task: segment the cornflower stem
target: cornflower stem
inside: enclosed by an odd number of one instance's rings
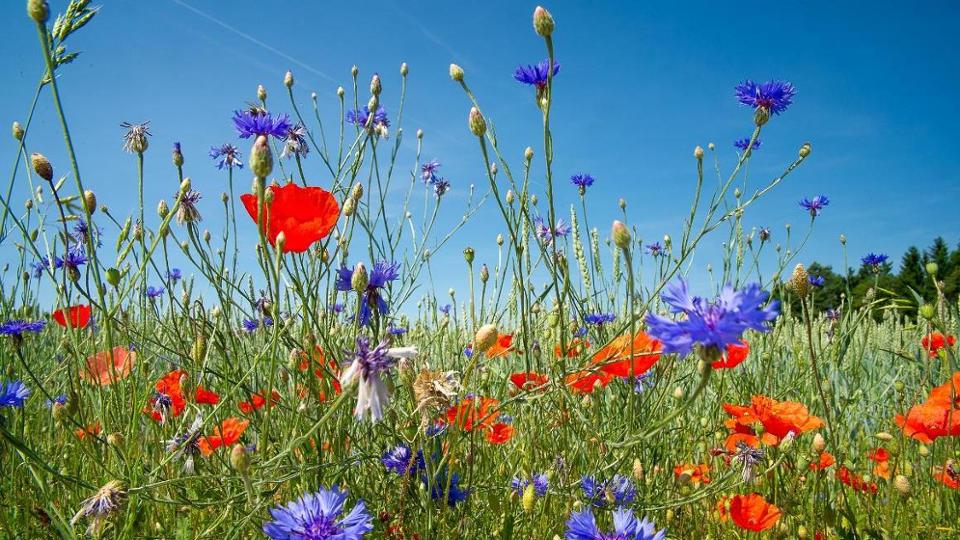
[[[801,302],[803,318],[807,336],[808,348],[812,372],[820,399],[824,409],[824,413],[827,419],[827,426],[825,430],[828,438],[828,442],[831,442],[833,429],[832,416],[832,408],[828,400],[824,390],[814,346],[812,324],[810,318],[810,314],[806,299],[802,299]]]

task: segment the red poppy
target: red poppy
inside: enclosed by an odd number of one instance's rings
[[[512,344],[513,334],[499,334],[495,343],[485,352],[485,356],[490,359],[503,357],[514,351]]]
[[[573,339],[569,344],[565,355],[569,358],[573,358],[580,355],[591,346],[589,342],[578,337]],[[561,345],[557,344],[554,349],[555,355],[558,359],[563,356],[561,350]]]
[[[746,341],[742,340],[739,344],[731,344],[727,345],[726,351],[720,360],[711,363],[712,368],[717,369],[729,369],[735,367],[744,361],[748,357],[750,350],[749,345]]]
[[[590,394],[595,390],[601,388],[605,388],[614,377],[601,371],[594,372],[588,371],[581,371],[566,376],[565,383],[574,393],[583,394]]]
[[[323,350],[320,346],[316,346],[313,354],[308,356],[307,352],[301,352],[300,357],[299,370],[304,371],[309,369],[312,363],[315,368],[313,372],[316,378],[323,380],[327,380],[326,374],[336,374],[339,368],[335,360],[327,358]],[[330,377],[330,384],[335,394],[339,395],[342,390],[339,380],[335,377]],[[327,398],[325,388],[321,388],[318,393],[319,401],[324,402]],[[307,396],[305,391],[300,396],[301,398]]]
[[[215,428],[213,435],[200,438],[197,443],[199,448],[204,456],[209,456],[219,447],[228,447],[236,443],[249,425],[249,420],[241,420],[232,416],[223,421],[220,426]]]
[[[499,415],[498,407],[500,402],[494,398],[480,397],[470,397],[461,401],[456,405],[447,409],[446,418],[448,423],[458,425],[463,431],[471,431],[475,429],[488,429],[492,427]]]
[[[767,530],[776,525],[782,513],[778,507],[766,501],[763,496],[756,493],[744,495],[735,495],[730,502],[729,516],[737,526],[743,529],[756,532]]]
[[[201,404],[215,405],[219,403],[220,397],[216,392],[207,389],[202,386],[198,385],[195,391],[195,395],[194,399],[196,403]]]
[[[88,305],[78,305],[56,310],[52,313],[52,317],[60,326],[68,328],[86,328],[91,318],[91,307]]]
[[[125,347],[117,346],[112,351],[101,351],[87,358],[84,366],[79,373],[81,379],[89,383],[105,386],[126,378],[136,364],[137,353]]]
[[[741,406],[729,404],[723,404],[724,409],[732,418],[733,422],[728,421],[728,427],[732,426],[738,432],[754,433],[751,425],[758,423],[762,424],[764,431],[760,438],[763,443],[774,447],[791,432],[795,435],[824,426],[824,422],[819,418],[810,414],[807,408],[800,403],[788,401],[778,401],[770,397],[759,395],[753,395],[749,406]]]
[[[248,414],[253,411],[261,408],[268,403],[262,392],[253,395],[249,401],[240,402],[238,406],[241,412]],[[280,401],[281,397],[277,390],[273,390],[271,393],[271,406],[275,405]]]
[[[905,435],[927,444],[939,437],[960,435],[960,395],[960,371],[953,374],[950,380],[932,390],[925,401],[910,408],[906,415],[897,415],[894,420],[897,425],[902,429]]]
[[[89,424],[84,428],[78,428],[73,432],[77,438],[81,440],[85,439],[88,435],[92,436],[96,436],[100,434],[102,430],[101,423],[99,421]]]
[[[952,335],[945,335],[939,332],[933,332],[921,338],[921,343],[923,347],[928,353],[930,357],[935,357],[940,350],[945,348],[954,346],[956,343],[956,337]]]
[[[642,331],[638,331],[632,338],[629,333],[616,338],[594,355],[591,361],[592,365],[599,365],[601,371],[607,374],[623,378],[634,377],[641,375],[653,367],[659,359],[662,346],[660,342]]]
[[[264,233],[271,244],[275,245],[277,235],[282,231],[285,236],[284,252],[303,253],[315,242],[327,236],[335,225],[339,217],[340,209],[334,196],[320,187],[302,187],[290,182],[283,186],[270,186],[265,189],[272,192],[273,200],[267,206],[263,225]],[[258,200],[256,194],[242,194],[241,201],[254,222],[258,223]]]
[[[817,462],[813,462],[809,464],[808,469],[817,471],[823,470],[835,464],[836,460],[834,456],[828,452],[821,452]]]
[[[167,414],[177,417],[182,413],[186,406],[186,401],[182,392],[182,380],[188,375],[182,370],[175,370],[162,377],[155,385],[155,394],[149,399],[149,405],[144,408],[144,413],[148,414],[157,422],[165,422]]]
[[[497,422],[488,429],[485,436],[487,441],[493,444],[499,445],[505,443],[511,439],[515,430],[512,425],[504,422]]]
[[[841,482],[857,491],[874,494],[878,492],[878,487],[876,483],[872,482],[867,482],[859,475],[854,474],[845,466],[841,465],[836,472],[836,476]]]
[[[710,468],[708,464],[685,464],[679,464],[674,467],[674,475],[679,480],[684,476],[688,477],[688,482],[694,486],[699,486],[701,483],[708,484],[712,481],[708,475]]]
[[[549,382],[549,378],[545,375],[534,372],[518,372],[510,375],[510,380],[519,390],[542,390]]]

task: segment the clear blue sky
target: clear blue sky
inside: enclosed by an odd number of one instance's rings
[[[799,90],[792,108],[769,123],[750,170],[752,185],[777,174],[807,139],[813,143],[813,156],[747,216],[746,226],[770,226],[779,240],[786,222],[802,232],[808,219],[796,201],[822,192],[831,198],[802,259],[840,265],[839,234],[846,234],[852,258],[870,251],[887,252],[897,261],[905,248],[943,234],[952,246],[960,239],[960,174],[957,167],[960,103],[957,99],[960,4],[953,2],[812,2],[753,5],[726,3],[558,2],[547,5],[557,20],[556,51],[563,68],[556,81],[554,116],[556,167],[562,209],[578,198],[566,179],[577,171],[590,172],[599,180],[589,193],[592,223],[606,233],[620,197],[627,198],[631,220],[650,241],[678,231],[695,185],[693,146],[716,142],[724,171],[737,159],[730,142],[751,132],[753,116],[733,98],[733,86],[744,78],[790,80]],[[384,78],[383,104],[395,113],[401,61],[410,65],[402,171],[411,168],[413,134],[418,127],[426,132],[424,158],[439,158],[455,189],[446,202],[445,224],[459,217],[469,183],[485,184],[475,140],[466,130],[467,99],[447,75],[449,62],[459,63],[518,169],[524,146],[540,147],[539,117],[530,90],[511,80],[514,67],[544,58],[543,46],[529,22],[535,4],[505,0],[471,4],[453,2],[284,2],[108,1],[93,23],[70,41],[81,57],[62,71],[60,83],[86,182],[120,216],[132,209],[136,195],[135,159],[121,152],[121,122],[150,120],[153,135],[146,165],[148,209],[177,189],[169,152],[174,141],[183,142],[187,174],[203,195],[204,226],[219,230],[220,197],[227,180],[206,155],[210,146],[233,141],[247,157],[249,142],[236,139],[228,117],[265,84],[275,111],[289,112],[281,77],[288,68],[295,74],[297,98],[308,109],[310,92],[316,91],[328,123],[334,119],[337,85],[349,86],[349,66],[359,65],[363,88],[374,71]],[[5,37],[0,44],[6,122],[22,120],[42,67],[35,31],[20,1],[4,2]],[[480,262],[493,262],[498,211],[488,204],[438,261],[459,261],[462,246],[474,245]],[[44,100],[31,133],[28,150],[47,153],[59,174],[69,170],[49,100]],[[722,233],[709,238],[696,261],[698,267],[717,262]],[[438,292],[463,283],[460,273],[435,273]],[[306,163],[317,186],[330,184],[314,155]],[[0,137],[0,154],[7,164],[17,151],[10,137]],[[246,172],[236,179],[241,190],[250,184]],[[26,190],[20,185],[13,200],[22,202]],[[51,1],[54,12],[63,9],[65,2]]]

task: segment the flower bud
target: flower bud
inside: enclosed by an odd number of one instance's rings
[[[631,235],[625,224],[618,220],[614,220],[611,231],[611,236],[615,245],[622,250],[628,250],[631,242]]]
[[[349,217],[353,215],[355,211],[355,204],[354,199],[349,198],[344,202],[343,209],[343,215]]]
[[[487,324],[480,327],[475,336],[474,345],[473,349],[475,354],[485,352],[496,343],[498,336],[498,330],[496,324]]]
[[[363,187],[361,183],[357,182],[353,187],[351,191],[351,198],[358,201],[362,197],[363,193]]]
[[[97,202],[95,194],[92,190],[85,190],[83,193],[83,204],[85,209],[88,214],[92,214],[96,211],[97,207]]]
[[[468,247],[463,250],[464,260],[470,265],[474,261],[474,257],[475,253],[473,247]]]
[[[478,137],[484,137],[486,130],[486,124],[485,120],[480,112],[476,107],[472,107],[469,114],[468,121],[468,125],[471,133]]]
[[[158,204],[157,208],[157,212],[158,216],[162,219],[166,218],[169,213],[168,203],[164,200],[161,200]]]
[[[696,146],[693,153],[694,157],[698,160],[702,160],[704,155],[704,151],[702,147],[698,145],[699,146]]]
[[[621,210],[625,210],[627,203],[625,199],[623,198],[619,198],[618,203],[618,205]]]
[[[266,136],[259,135],[251,148],[249,162],[250,169],[257,178],[265,178],[272,172],[273,166],[273,157]]]
[[[106,272],[106,279],[109,284],[115,287],[119,284],[121,278],[120,271],[115,268],[109,268]]]
[[[464,76],[464,71],[459,65],[451,63],[449,67],[449,74],[452,80],[459,82],[463,82]]]
[[[532,148],[528,146],[525,150],[524,153],[524,157],[527,162],[530,162],[534,156],[534,152]]]
[[[267,93],[264,86],[262,85],[258,85],[257,90],[257,96],[258,100],[263,101],[267,100]]]
[[[816,433],[813,438],[811,445],[812,450],[818,455],[824,451],[826,447],[826,442],[824,438],[821,433]]]
[[[351,68],[351,75],[354,79],[355,78],[358,76],[359,72],[358,66],[354,65]]]
[[[402,77],[406,77],[407,76],[409,71],[408,65],[406,62],[402,62],[400,69],[400,72]]]
[[[27,5],[27,10],[28,16],[36,22],[44,25],[49,19],[49,7],[46,0],[28,0]]]
[[[921,317],[927,320],[931,320],[935,317],[936,313],[935,307],[931,304],[924,304],[919,308],[919,313]]]
[[[345,94],[345,89],[341,86],[339,87],[338,87],[336,92],[338,97],[341,98],[343,98]]]
[[[498,246],[502,246],[504,241],[504,238],[502,234],[498,234],[496,238],[496,242]]]
[[[245,448],[242,444],[237,443],[232,448],[230,456],[230,462],[233,468],[243,475],[247,473],[249,469],[250,461],[249,456]]]
[[[282,252],[284,248],[286,240],[285,233],[284,231],[280,231],[276,237],[275,243],[277,250]]]
[[[710,142],[707,147],[708,149],[708,150],[712,151],[715,150],[716,145],[712,142]]]
[[[39,153],[33,153],[31,156],[32,165],[36,174],[48,182],[52,181],[53,175],[53,171],[51,163],[46,157]]]
[[[810,142],[805,142],[800,148],[798,153],[800,158],[804,158],[808,157],[810,153],[812,148]]]
[[[122,434],[118,432],[114,432],[107,435],[106,441],[108,445],[113,446],[118,446],[122,444],[124,439]]]
[[[382,90],[382,84],[379,75],[375,73],[371,79],[370,86],[370,90],[371,94],[375,96],[379,96]]]
[[[418,140],[422,140],[424,133],[422,129],[418,129],[416,133],[416,137]]]
[[[369,283],[369,278],[365,266],[362,262],[358,262],[354,269],[351,281],[351,284],[355,292],[361,293],[365,292]]]
[[[538,5],[533,12],[533,26],[537,34],[543,37],[550,37],[555,27],[555,23],[550,13],[544,8]]]
[[[489,270],[486,264],[483,264],[480,269],[480,279],[482,283],[486,283],[488,281],[489,277]]]
[[[294,78],[292,72],[288,70],[285,74],[283,82],[285,86],[289,89],[293,86],[294,82]]]
[[[810,290],[809,275],[802,264],[797,264],[791,277],[788,284],[791,289],[802,299],[806,298]]]
[[[895,489],[900,495],[904,497],[908,497],[911,492],[911,485],[909,480],[906,476],[902,475],[895,476],[893,481],[893,485]]]
[[[19,141],[23,139],[24,134],[24,130],[22,126],[18,121],[14,121],[12,125],[12,134],[15,139]]]
[[[760,107],[755,110],[754,119],[755,123],[758,127],[762,126],[766,124],[770,117],[770,110],[765,107]]]
[[[930,262],[926,263],[925,268],[928,274],[932,276],[936,276],[938,272],[939,268],[937,262]]]

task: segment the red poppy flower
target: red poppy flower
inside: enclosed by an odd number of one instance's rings
[[[876,476],[889,480],[891,476],[889,462],[889,452],[883,448],[875,448],[867,453],[868,460],[869,459],[876,462],[873,472]]]
[[[512,425],[502,422],[497,422],[488,429],[485,436],[487,441],[496,445],[504,444],[512,438],[514,431],[514,429]]]
[[[764,426],[764,431],[760,438],[763,443],[771,446],[775,446],[792,431],[795,435],[824,426],[823,420],[810,414],[807,408],[800,403],[788,401],[778,401],[770,397],[759,395],[753,395],[749,406],[741,406],[729,404],[722,405],[726,412],[731,416],[733,421],[732,425],[753,434],[752,425],[758,422]]]
[[[601,388],[605,388],[614,377],[601,371],[594,372],[588,371],[581,371],[566,376],[565,383],[574,393],[583,394],[590,394],[595,390]]]
[[[753,493],[746,495],[735,495],[730,502],[729,516],[737,526],[743,529],[756,532],[767,530],[776,525],[782,513],[778,507],[769,503],[759,494]]]
[[[549,382],[549,378],[545,375],[534,372],[518,372],[510,375],[510,380],[519,390],[542,390]]]
[[[238,406],[241,412],[248,414],[253,411],[261,408],[268,403],[262,392],[253,395],[249,401],[240,402]],[[271,406],[275,405],[280,401],[281,397],[277,390],[273,390],[271,393]]]
[[[198,385],[195,391],[195,395],[194,399],[196,403],[201,404],[215,405],[219,403],[221,397],[215,392]]]
[[[96,436],[100,434],[102,430],[101,423],[99,421],[89,424],[84,428],[78,428],[73,432],[77,438],[81,440],[85,439],[88,435],[92,436]]]
[[[498,409],[499,401],[493,398],[481,397],[471,397],[463,400],[455,406],[449,408],[446,413],[447,423],[458,425],[464,431],[471,431],[475,429],[488,429],[493,426],[499,414]]]
[[[86,328],[91,318],[91,307],[88,305],[78,305],[56,310],[52,313],[52,317],[60,326],[68,328]]]
[[[808,469],[817,471],[823,470],[835,464],[836,460],[834,456],[830,453],[825,451],[820,453],[819,457],[817,462],[813,462],[809,464]]]
[[[249,420],[241,420],[232,416],[223,421],[220,426],[214,429],[213,435],[200,438],[197,443],[199,448],[204,456],[210,456],[218,447],[229,447],[236,443],[247,428],[249,424]]]
[[[710,468],[708,464],[691,464],[685,463],[674,466],[674,475],[679,480],[686,475],[689,483],[696,487],[702,483],[707,485],[712,481],[708,475]]]
[[[318,187],[301,187],[291,182],[283,186],[270,186],[265,189],[273,193],[273,201],[267,204],[263,227],[265,235],[273,246],[277,236],[282,230],[285,236],[284,252],[303,253],[315,242],[327,236],[335,225],[338,219],[340,211],[337,201],[330,192]],[[256,194],[243,194],[240,199],[254,223],[258,223],[258,200]]]
[[[956,343],[956,337],[952,335],[945,335],[939,332],[933,332],[921,338],[921,343],[923,347],[928,353],[930,357],[935,357],[940,350],[945,348],[954,346]]]
[[[902,429],[905,435],[927,444],[939,437],[960,435],[960,389],[960,371],[953,374],[950,380],[932,390],[925,401],[910,408],[906,415],[897,415],[894,420],[897,425]]]
[[[841,465],[836,472],[836,476],[841,482],[857,491],[874,494],[878,491],[877,483],[864,481],[862,477],[853,473],[845,466]]]
[[[117,346],[112,351],[101,351],[87,358],[84,366],[79,373],[81,379],[89,383],[105,386],[126,378],[136,364],[137,353],[125,347]]]
[[[581,355],[584,351],[590,347],[590,342],[577,337],[573,339],[569,344],[565,355],[569,358],[573,358]],[[555,355],[558,359],[564,355],[561,351],[561,345],[557,344],[554,349]]]
[[[313,354],[308,356],[307,352],[301,352],[300,357],[299,370],[304,371],[309,369],[312,363],[315,368],[314,373],[315,377],[321,380],[327,380],[326,374],[336,374],[339,368],[335,360],[327,358],[323,350],[320,346],[316,346]],[[318,397],[321,402],[327,401],[326,390],[331,387],[335,394],[339,395],[342,390],[340,383],[335,376],[330,378],[330,386],[319,390]],[[306,392],[300,395],[301,398],[306,396]]]
[[[149,405],[144,408],[144,413],[149,414],[156,422],[165,422],[167,413],[177,418],[186,407],[186,401],[182,393],[182,380],[187,374],[182,370],[174,370],[162,377],[155,385],[156,394],[149,399]]]
[[[740,344],[731,344],[727,345],[726,351],[720,360],[711,363],[712,368],[717,369],[729,369],[735,367],[744,361],[748,356],[750,351],[749,344],[745,341],[741,340]]]
[[[514,351],[512,344],[513,334],[499,334],[496,341],[485,353],[486,358],[490,359],[503,357]]]
[[[638,331],[632,338],[629,333],[617,337],[593,356],[591,364],[600,366],[600,370],[607,374],[623,378],[639,376],[652,368],[660,358],[661,343],[642,331]]]

